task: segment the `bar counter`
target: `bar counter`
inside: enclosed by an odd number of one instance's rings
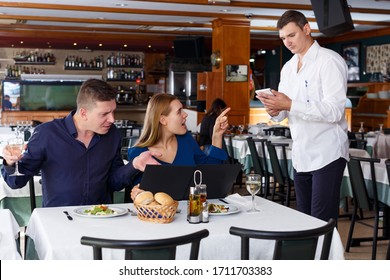
[[[69,114],[69,111],[2,111],[1,123],[4,124],[16,123],[18,121],[26,121],[37,120],[43,122],[51,121],[56,118],[60,118],[64,117]],[[137,121],[137,123],[143,123],[145,115],[146,109],[146,105],[118,105],[115,114],[115,119],[125,119],[130,120]]]

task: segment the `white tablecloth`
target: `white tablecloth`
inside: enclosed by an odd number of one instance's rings
[[[376,134],[370,134],[370,137],[366,137],[368,149],[372,148],[372,157],[377,158],[390,158],[390,135],[387,135],[379,133],[374,133]]]
[[[253,166],[253,164],[248,144],[246,138],[247,140],[248,135],[238,135],[234,137],[233,136],[232,140],[234,156],[243,166],[243,168],[246,174],[250,173]],[[280,136],[271,136],[269,137],[263,137],[274,143],[287,143],[290,145],[286,149],[286,156],[289,163],[288,168],[289,175],[292,180],[293,176],[293,169],[291,161],[291,153],[292,139]],[[280,147],[276,147],[276,151],[279,159],[283,158],[282,154],[282,150]],[[272,170],[271,164],[270,162],[267,147],[266,150],[266,156],[268,164],[268,170]],[[255,143],[258,153],[262,157],[261,143]],[[255,138],[257,136],[252,136]]]
[[[187,201],[180,201],[179,208],[183,211],[176,215],[174,221],[168,224],[159,224],[142,221],[135,216],[128,215],[112,218],[92,218],[76,216],[72,211],[76,207],[38,208],[34,210],[27,228],[27,235],[34,241],[37,253],[40,259],[92,259],[92,247],[80,245],[80,237],[85,236],[90,236],[114,239],[153,239],[173,237],[186,234],[203,229],[208,229],[210,233],[208,237],[202,240],[199,257],[201,259],[240,259],[240,237],[229,235],[229,228],[233,226],[256,229],[271,230],[299,230],[312,228],[324,225],[325,222],[294,210],[256,196],[257,207],[262,211],[255,214],[248,213],[244,210],[236,214],[219,216],[210,216],[210,223],[190,224],[186,221]],[[272,259],[273,241],[260,240],[251,243],[251,258],[258,259]],[[330,259],[344,259],[344,250],[337,230],[335,230],[330,255]],[[176,259],[188,259],[189,246],[179,246]],[[106,258],[123,259],[123,251],[117,250],[107,250]],[[67,209],[73,217],[73,221],[69,221],[62,211]],[[126,208],[132,208],[132,204],[114,204]],[[322,244],[321,238],[318,247]],[[105,254],[103,250],[103,259]],[[249,201],[250,197],[246,197]]]
[[[6,209],[0,209],[0,260],[22,260],[21,256],[18,250],[17,241],[19,230],[19,226],[16,221],[10,210]]]
[[[385,162],[384,164],[385,159],[382,159],[380,163],[374,163],[375,171],[376,181],[378,192],[378,199],[382,202],[390,206],[390,188]],[[352,197],[352,190],[350,184],[348,169],[346,168],[344,172],[344,177],[341,190],[343,195]],[[362,162],[361,164],[364,177],[365,178],[369,194],[371,194],[371,185],[372,187],[371,175],[370,164],[366,162]]]
[[[11,189],[4,180],[2,176],[0,176],[0,200],[1,200],[7,197],[13,198],[18,197],[30,197],[29,187],[28,183],[25,187],[18,189]],[[34,176],[35,195],[37,196],[41,196],[42,194],[42,189],[41,185],[39,181],[41,177],[39,176]]]

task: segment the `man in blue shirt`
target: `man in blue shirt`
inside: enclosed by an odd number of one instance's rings
[[[43,207],[112,203],[110,192],[120,190],[131,183],[133,176],[140,171],[144,170],[146,164],[158,164],[152,157],[150,152],[144,153],[125,166],[120,154],[121,144],[121,137],[119,132],[113,124],[116,105],[115,97],[116,93],[114,89],[104,81],[91,79],[83,83],[77,97],[77,110],[72,112],[66,117],[62,119],[56,119],[38,126],[29,140],[27,149],[23,156],[13,156],[8,147],[4,148],[3,153],[4,161],[2,169],[2,175],[9,186],[14,189],[23,187],[33,175],[41,171],[42,181]],[[16,160],[19,160],[19,170],[25,176],[8,176],[14,172]]]
[[[13,105],[12,104],[10,100],[10,96],[8,95],[4,95],[3,104],[4,111],[5,110],[12,110]]]

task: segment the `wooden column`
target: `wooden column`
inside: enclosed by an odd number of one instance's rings
[[[206,107],[209,108],[213,100],[217,97],[222,98],[232,109],[229,114],[229,122],[236,125],[249,123],[249,102],[250,98],[249,91],[249,78],[250,38],[250,20],[246,19],[221,19],[213,20],[212,29],[212,52],[219,51],[221,60],[219,68],[213,67],[212,71],[214,75],[220,76],[220,89],[212,92],[206,96]],[[226,65],[246,65],[248,77],[247,81],[231,82],[226,81]]]

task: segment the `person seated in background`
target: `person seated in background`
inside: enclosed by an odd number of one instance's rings
[[[144,122],[144,127],[138,142],[134,146],[128,150],[128,158],[130,161],[145,151],[150,151],[155,159],[161,164],[165,164],[194,166],[198,164],[219,164],[224,162],[227,158],[227,154],[222,148],[223,135],[229,126],[228,119],[226,115],[230,108],[225,109],[216,119],[213,130],[212,143],[208,156],[203,152],[191,134],[187,131],[186,122],[187,115],[183,109],[182,104],[175,95],[165,94],[155,94],[148,103]],[[133,180],[134,185],[138,184],[141,180],[143,174],[141,171]],[[140,191],[143,191],[138,188],[133,188],[131,195],[133,200]]]
[[[10,102],[10,96],[8,95],[4,95],[3,102],[3,108],[5,111],[12,110],[12,106],[13,107],[11,100]]]
[[[212,137],[215,123],[217,118],[221,113],[227,106],[225,102],[221,99],[217,98],[212,102],[211,107],[206,113],[201,123],[200,130],[199,141],[199,145],[204,152],[204,153],[208,154],[212,143]]]
[[[83,83],[77,97],[77,109],[64,118],[43,123],[36,127],[28,143],[26,151],[23,155],[13,155],[8,145],[3,150],[3,159],[2,174],[4,179],[11,188],[15,189],[24,187],[32,176],[41,170],[43,207],[70,206],[112,203],[111,195],[113,191],[118,191],[131,184],[133,176],[139,171],[143,171],[147,164],[159,164],[153,157],[153,152],[141,153],[125,166],[120,154],[121,146],[121,136],[114,124],[114,112],[116,108],[116,91],[108,84],[102,80],[90,79]],[[15,161],[19,161],[19,170],[25,176],[9,176],[15,171]]]

